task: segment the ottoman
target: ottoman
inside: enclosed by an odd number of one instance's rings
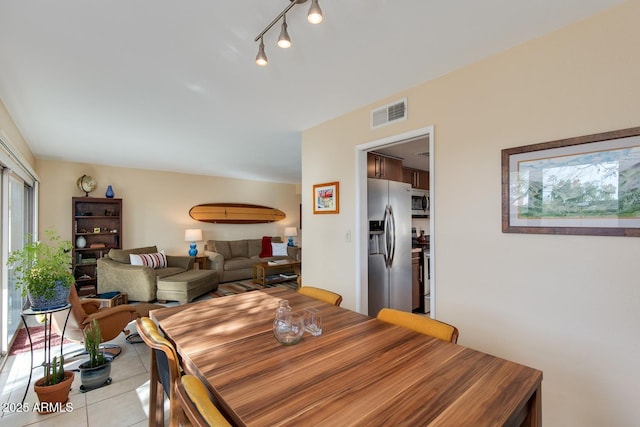
[[[182,304],[190,302],[195,298],[208,292],[217,290],[218,286],[218,280],[217,271],[213,270],[189,270],[182,273],[164,277],[157,279],[157,298],[158,302],[163,303],[169,300],[177,300]]]

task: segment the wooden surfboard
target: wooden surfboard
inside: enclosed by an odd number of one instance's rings
[[[211,203],[193,206],[188,213],[193,219],[203,222],[216,223],[239,224],[246,224],[265,223],[279,221],[286,218],[285,213],[277,209],[264,206],[248,204],[226,203]]]

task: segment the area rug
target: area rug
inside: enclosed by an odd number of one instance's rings
[[[16,337],[11,348],[9,355],[13,355],[30,351],[29,339],[25,328],[20,328],[17,333]],[[31,326],[29,329],[31,336],[34,351],[44,348],[45,341],[44,340],[44,326]],[[52,347],[60,345],[60,337],[52,328],[51,333],[51,345]],[[72,342],[65,339],[63,343],[67,344]]]
[[[264,289],[261,285],[253,283],[251,279],[242,281],[224,283],[219,285],[217,290],[211,293],[210,296],[214,298],[226,296],[251,291]],[[267,288],[278,287],[282,287],[287,289],[296,290],[298,286],[297,282],[293,280],[270,285],[267,285]]]

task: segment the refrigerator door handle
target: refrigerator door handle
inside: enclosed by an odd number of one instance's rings
[[[387,229],[388,237],[387,241],[388,251],[388,268],[391,268],[393,264],[395,254],[396,242],[396,236],[395,219],[391,205],[389,205],[388,208],[389,215],[388,217],[390,226]]]
[[[386,205],[383,219],[384,235],[384,251],[383,256],[384,262],[386,269],[390,269],[389,258],[389,254],[390,248],[389,243],[389,230],[388,232],[389,224],[389,207],[390,206]]]

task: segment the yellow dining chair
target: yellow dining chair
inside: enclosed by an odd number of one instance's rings
[[[190,375],[184,375],[176,383],[176,394],[188,419],[194,426],[201,427],[226,427],[231,425],[212,401],[206,388],[203,384],[197,377]]]
[[[403,327],[448,342],[456,343],[458,338],[459,333],[457,328],[446,323],[420,315],[388,308],[383,308],[378,312],[377,319]]]
[[[342,301],[342,296],[336,293],[323,289],[314,287],[306,286],[302,286],[296,291],[299,293],[322,301],[339,307]]]
[[[175,383],[180,378],[182,369],[175,349],[171,343],[165,338],[161,334],[153,320],[147,317],[141,317],[136,320],[138,332],[143,341],[151,348],[150,383],[149,390],[149,426],[164,426],[164,396],[169,397],[170,407],[170,426],[179,426],[186,421],[184,414],[175,395]]]

